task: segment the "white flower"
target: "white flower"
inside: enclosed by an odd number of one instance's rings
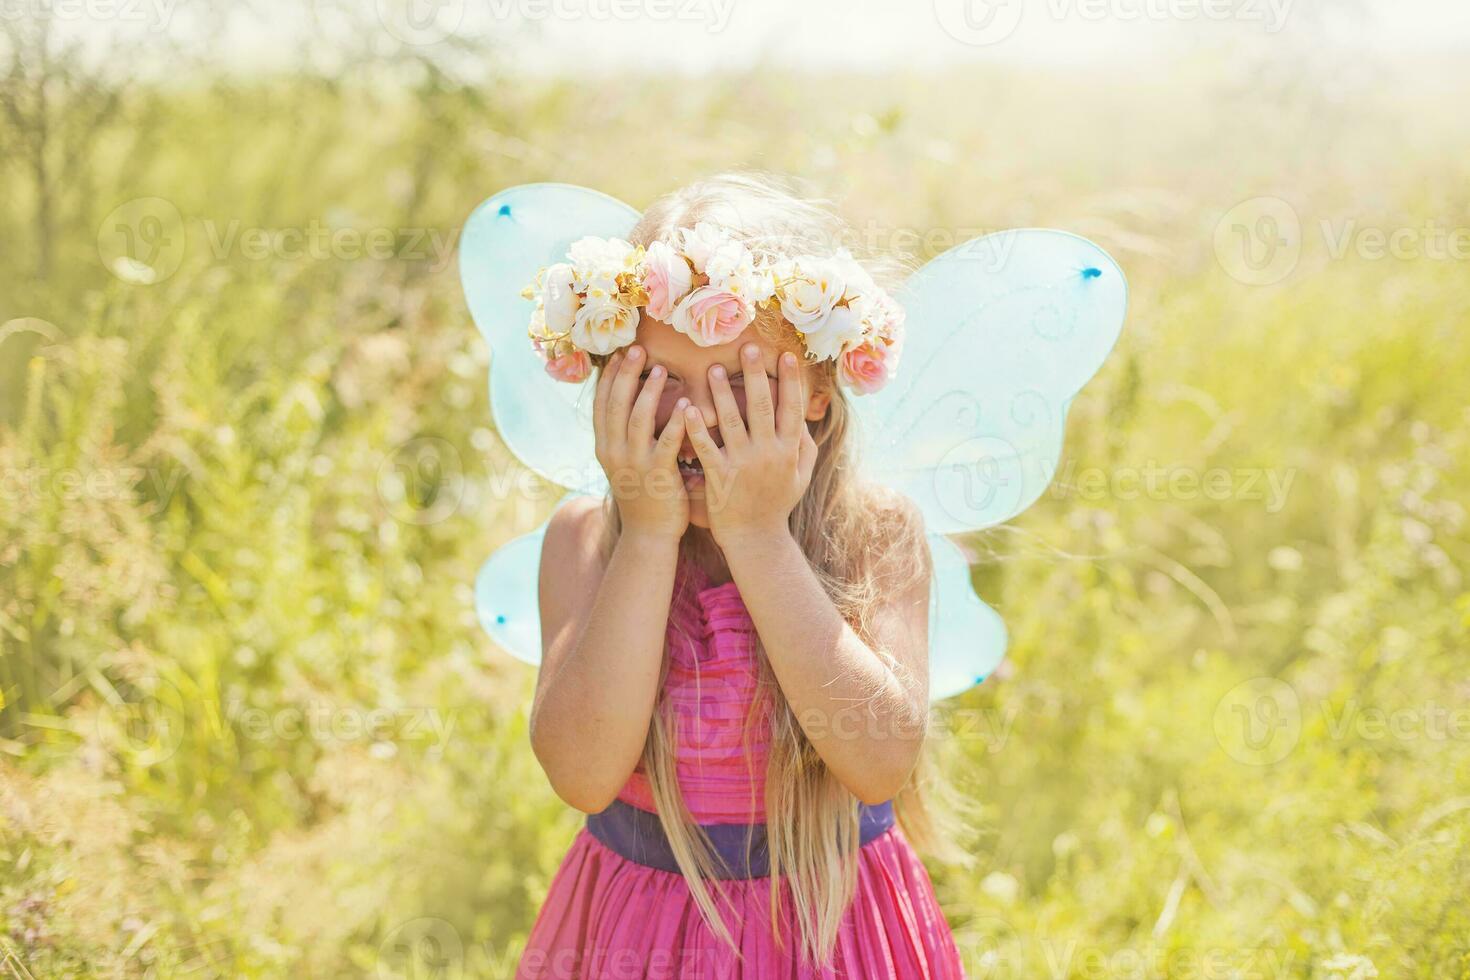
[[[579,298],[573,287],[574,270],[568,263],[558,263],[548,268],[544,276],[541,300],[544,310],[544,320],[546,328],[556,333],[564,332],[572,327],[579,303]]]
[[[837,251],[830,261],[837,274],[844,282],[846,295],[851,296],[855,295],[872,296],[878,292],[877,286],[867,269],[854,259],[845,248]]]
[[[774,277],[768,267],[757,268],[752,254],[742,243],[731,241],[724,244],[711,254],[706,264],[706,273],[710,285],[740,297],[753,306],[769,299],[774,291]]]
[[[799,330],[806,332],[828,317],[845,292],[845,281],[841,278],[836,263],[818,258],[807,258],[799,260],[786,260],[776,265],[775,272],[778,281],[785,281],[777,290],[783,316]]]
[[[679,250],[687,257],[697,273],[706,274],[707,265],[714,254],[728,243],[734,244],[727,233],[709,222],[700,221],[691,229],[681,229]]]
[[[865,324],[862,310],[857,306],[835,306],[825,316],[816,322],[798,328],[802,333],[806,350],[818,360],[835,358],[862,343],[865,333]]]
[[[611,292],[617,292],[615,278],[620,273],[634,270],[637,264],[637,251],[631,243],[617,238],[606,239],[593,236],[588,236],[573,242],[568,251],[568,258],[574,273],[573,286],[579,293],[599,288]]]
[[[711,251],[705,259],[702,270],[712,284],[718,285],[728,278],[753,275],[754,269],[754,260],[750,252],[741,242],[731,239],[723,242]]]
[[[571,340],[579,348],[590,353],[606,355],[618,348],[628,345],[635,339],[640,317],[640,307],[624,305],[613,296],[597,291],[588,295],[577,311],[571,333]]]
[[[755,269],[745,284],[749,297],[753,303],[762,303],[774,296],[776,279],[772,268],[768,265],[763,265]]]

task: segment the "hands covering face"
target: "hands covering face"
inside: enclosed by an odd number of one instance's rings
[[[722,547],[743,534],[786,533],[788,517],[809,484],[818,451],[805,420],[801,370],[794,353],[784,352],[778,360],[779,411],[762,360],[761,351],[755,343],[742,346],[741,363],[745,391],[746,419],[742,415],[724,368],[715,364],[708,371],[723,446],[716,444],[696,406],[683,407],[684,426],[705,470],[707,508],[712,535]]]
[[[704,470],[704,500],[712,534],[718,543],[742,534],[786,531],[788,517],[808,486],[817,452],[805,419],[802,371],[795,355],[787,351],[778,360],[777,388],[773,391],[758,344],[745,343],[741,352],[742,402],[722,364],[708,368],[708,382],[723,445],[717,445],[698,408],[686,397],[677,398],[663,431],[655,436],[656,415],[668,380],[668,371],[658,363],[645,370],[646,353],[638,343],[612,354],[598,381],[594,411],[597,457],[606,472],[626,529],[662,535],[682,535],[689,522],[689,499],[678,465],[679,450],[687,436]]]

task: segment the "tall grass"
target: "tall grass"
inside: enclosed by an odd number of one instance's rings
[[[1014,647],[997,677],[942,709],[951,772],[984,806],[969,842],[989,870],[977,878],[931,869],[973,976],[1469,976],[1470,725],[1465,670],[1470,601],[1465,582],[1470,283],[1464,261],[1333,256],[1316,229],[1320,218],[1397,228],[1434,218],[1468,227],[1463,132],[1426,106],[1413,152],[1375,140],[1367,124],[1386,107],[1364,87],[1352,111],[1317,87],[1282,84],[1280,116],[1237,96],[1236,64],[1181,65],[1174,89],[1079,73],[795,78],[771,74],[582,88],[566,83],[380,93],[303,78],[136,91],[93,153],[44,280],[12,256],[0,271],[0,697],[0,938],[37,977],[506,975],[578,819],[551,794],[526,743],[530,674],[497,653],[474,625],[469,582],[486,553],[540,520],[550,502],[503,491],[515,465],[489,426],[485,351],[460,302],[451,242],[474,203],[505,185],[538,178],[588,183],[637,203],[687,177],[740,164],[806,174],[880,243],[943,242],[984,228],[1055,224],[1095,237],[1128,268],[1134,296],[1121,348],[1077,402],[1057,486],[1014,525],[976,538],[977,585],[1011,625]],[[1299,267],[1277,285],[1230,278],[1212,247],[1215,222],[1237,202],[1263,194],[1288,198],[1308,229]],[[6,242],[28,242],[33,200],[22,181],[0,214]],[[355,244],[296,245],[316,227],[380,232],[392,255]],[[147,268],[116,262],[117,222],[137,233]],[[982,111],[965,117],[934,93],[959,89]],[[273,248],[251,230],[301,234]]]

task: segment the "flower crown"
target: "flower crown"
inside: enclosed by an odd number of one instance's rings
[[[894,376],[902,348],[905,311],[844,248],[830,256],[802,255],[757,263],[748,247],[726,231],[706,221],[678,231],[671,242],[655,241],[645,249],[618,238],[585,237],[571,244],[566,261],[542,268],[521,295],[536,302],[527,333],[547,372],[559,381],[582,382],[591,372],[590,354],[606,355],[634,341],[641,308],[704,347],[734,341],[754,319],[757,309],[777,308],[799,333],[809,363],[836,358],[839,381],[859,395],[876,391]]]

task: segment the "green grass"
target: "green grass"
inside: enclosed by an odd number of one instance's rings
[[[469,583],[484,556],[543,517],[547,502],[495,496],[513,461],[492,433],[484,389],[488,355],[463,310],[448,241],[477,201],[504,185],[544,178],[591,184],[637,203],[700,173],[749,164],[813,176],[861,227],[931,230],[1055,224],[1095,237],[1125,264],[1134,292],[1121,347],[1074,406],[1060,483],[1022,518],[975,541],[979,591],[1005,615],[1014,643],[1002,672],[944,708],[950,776],[981,804],[964,843],[981,856],[979,875],[931,867],[973,976],[1470,976],[1470,728],[1466,406],[1470,311],[1465,262],[1331,257],[1313,227],[1324,216],[1397,227],[1463,214],[1463,148],[1450,135],[1416,155],[1376,144],[1345,110],[1303,102],[1309,132],[1276,132],[1205,66],[1172,91],[1093,79],[1111,98],[1077,106],[1075,77],[976,72],[956,79],[990,112],[957,122],[920,77],[629,82],[597,96],[562,82],[467,91],[438,83],[388,97],[304,79],[133,93],[66,186],[51,275],[37,278],[28,247],[8,252],[0,288],[0,470],[6,478],[0,521],[0,937],[35,976],[425,976],[434,954],[469,977],[506,976],[578,819],[551,794],[526,742],[531,673],[495,651],[474,623]],[[1226,276],[1211,246],[1218,216],[1254,195],[1288,196],[1310,230],[1298,268],[1280,284],[1252,286]],[[310,229],[316,225],[391,230],[398,255],[376,259],[355,248],[254,257],[245,243],[217,250],[230,229]],[[169,201],[124,213],[163,281],[133,284],[109,273],[108,212],[140,196]],[[6,242],[32,242],[33,188],[14,170],[0,222]],[[1171,130],[1204,97],[1219,124]],[[1146,467],[1164,473],[1158,492],[1129,491]]]

